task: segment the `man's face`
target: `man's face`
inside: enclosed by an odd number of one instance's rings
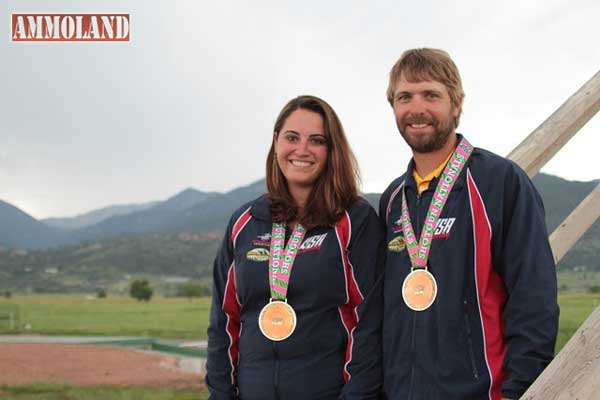
[[[455,129],[455,122],[460,110],[452,104],[447,88],[442,83],[435,81],[408,82],[402,75],[395,87],[393,103],[393,107],[397,125],[402,136],[415,153],[429,153],[440,149],[444,146]]]

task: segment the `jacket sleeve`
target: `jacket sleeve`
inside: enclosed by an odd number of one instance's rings
[[[210,394],[209,400],[230,400],[237,399],[237,392],[235,370],[237,363],[237,343],[239,335],[240,322],[239,315],[239,307],[235,293],[235,284],[233,264],[233,245],[231,240],[232,224],[231,221],[214,262],[213,274],[212,301],[208,331],[208,344],[206,370],[206,381]]]
[[[368,213],[359,226],[352,230],[352,237],[348,252],[348,258],[351,265],[359,288],[363,296],[363,300],[358,306],[357,311],[358,321],[352,335],[353,339],[352,345],[349,349],[350,356],[345,368],[349,378],[342,391],[340,399],[351,400],[359,400],[379,399],[382,386],[382,342],[381,337],[383,300],[382,295],[383,279],[383,269],[385,253],[384,240],[384,230],[373,209],[368,206]]]
[[[520,168],[515,167],[505,178],[502,223],[501,240],[496,240],[493,246],[494,266],[503,279],[508,296],[503,313],[504,319],[504,335],[507,347],[507,351],[504,361],[505,380],[502,386],[502,396],[512,399],[520,398],[528,388],[553,358],[558,326],[558,315],[556,269],[548,238],[542,200],[532,183]]]

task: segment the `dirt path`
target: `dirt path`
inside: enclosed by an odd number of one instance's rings
[[[186,373],[179,370],[177,357],[106,346],[27,343],[0,343],[0,385],[20,385],[40,382],[66,384],[77,386],[106,385],[131,386],[172,387],[174,388],[203,387],[203,378],[198,373]]]

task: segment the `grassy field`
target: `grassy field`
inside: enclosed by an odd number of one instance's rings
[[[560,316],[559,329],[557,341],[556,352],[558,352],[597,306],[600,304],[600,294],[559,294]]]
[[[557,275],[559,291],[562,293],[587,293],[594,288],[600,288],[600,272],[592,271],[580,271],[576,272],[572,271],[560,271]]]
[[[141,303],[126,297],[110,297],[103,299],[87,299],[82,295],[52,296],[16,296],[10,299],[0,299],[0,316],[9,308],[18,307],[21,330],[10,330],[6,320],[0,322],[0,333],[24,333],[54,335],[111,336],[140,336],[169,339],[206,339],[210,298],[204,298],[191,300],[179,298],[154,298],[148,303]],[[567,294],[559,294],[559,302],[561,309],[559,333],[557,343],[558,352],[581,324],[600,302],[600,294]]]
[[[104,299],[87,298],[83,295],[55,295],[51,296],[15,296],[10,299],[0,299],[0,315],[10,307],[18,306],[21,333],[56,335],[108,336],[143,336],[157,338],[190,339],[205,339],[210,305],[210,299],[204,298],[191,300],[180,298],[154,298],[148,303],[141,303],[127,297],[108,297]],[[0,333],[12,333],[6,320],[0,324]]]
[[[0,387],[0,399],[15,400],[204,400],[208,399],[208,395],[207,391],[175,390],[142,388],[102,387],[76,387],[57,385],[38,384],[34,385],[7,387]]]
[[[155,298],[147,304],[123,297],[109,297],[105,299],[87,299],[83,296],[16,296],[10,299],[0,299],[0,314],[10,307],[18,306],[20,313],[20,324],[31,324],[31,330],[21,329],[20,333],[59,335],[76,335],[147,336],[157,338],[205,339],[210,303],[210,299],[206,298],[193,300],[168,298]],[[66,386],[38,384],[19,387],[0,387],[0,399],[29,400],[150,400],[202,400],[207,398],[207,391],[199,392],[184,390],[160,390],[144,388],[87,387],[83,388]],[[561,310],[559,331],[556,349],[560,350],[581,324],[600,303],[600,294],[560,294],[559,299]],[[0,333],[13,333],[4,326],[0,326]]]

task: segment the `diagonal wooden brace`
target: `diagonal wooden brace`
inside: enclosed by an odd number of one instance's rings
[[[600,70],[564,103],[545,121],[516,147],[507,157],[512,160],[525,170],[530,177],[535,176],[539,171],[579,130],[586,123],[600,110]]]
[[[600,216],[600,182],[595,188],[572,212],[554,231],[550,237],[550,242],[554,256],[554,259],[557,264],[562,258],[575,244]]]

